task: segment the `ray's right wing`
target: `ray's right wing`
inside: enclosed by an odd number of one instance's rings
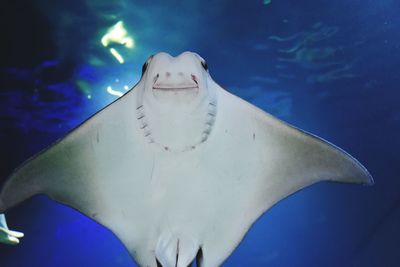
[[[204,266],[219,266],[240,242],[253,223],[266,211],[279,201],[296,192],[319,181],[328,181],[363,184],[373,184],[372,177],[364,167],[355,159],[339,148],[317,137],[291,126],[220,88],[218,92],[219,106],[216,122],[216,126],[212,134],[221,138],[216,139],[214,146],[219,148],[213,151],[213,161],[207,161],[207,165],[217,176],[212,183],[214,188],[221,188],[213,197],[213,203],[227,203],[220,207],[215,204],[210,204],[210,208],[214,209],[219,218],[213,224],[213,234],[208,235],[203,245]]]
[[[255,182],[258,190],[263,189],[265,190],[259,204],[263,209],[267,209],[280,200],[293,193],[307,186],[320,181],[328,181],[361,184],[373,184],[373,180],[367,169],[348,153],[336,146],[316,136],[294,127],[282,121],[244,101],[230,94],[227,103],[232,109],[240,110],[234,118],[242,123],[241,138],[247,140],[242,143],[249,148],[241,147],[242,151],[253,153],[252,170],[248,172],[250,176],[248,182]]]

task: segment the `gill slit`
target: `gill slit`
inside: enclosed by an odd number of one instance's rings
[[[140,105],[136,107],[137,115],[137,120],[139,121],[140,129],[143,133],[144,137],[147,139],[148,143],[154,143],[163,149],[167,151],[174,152],[184,152],[195,149],[197,145],[199,145],[207,140],[211,132],[215,122],[217,110],[217,104],[215,100],[213,100],[208,103],[208,109],[205,120],[203,130],[201,133],[200,140],[196,142],[192,145],[187,146],[181,149],[175,149],[162,144],[157,142],[154,138],[151,131],[151,127],[147,121],[146,116],[144,104],[140,104]]]

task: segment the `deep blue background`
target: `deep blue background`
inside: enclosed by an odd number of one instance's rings
[[[124,93],[124,85],[133,86],[139,78],[141,66],[148,56],[162,50],[176,56],[186,50],[195,51],[207,60],[212,77],[226,89],[280,118],[337,144],[361,161],[376,179],[373,187],[320,183],[302,191],[277,204],[257,222],[224,266],[400,266],[400,87],[400,2],[396,0],[308,1],[289,0],[255,1],[144,1],[122,0],[46,1],[2,1],[0,12],[1,30],[0,55],[0,182],[4,181],[8,174],[25,159],[50,144],[100,108],[117,98],[106,91],[107,86]],[[135,266],[124,247],[110,232],[75,211],[57,204],[40,195],[9,211],[7,216],[10,227],[26,233],[19,247],[0,246],[0,266],[12,267],[89,266]],[[119,20],[123,22],[136,43],[133,49],[115,46],[125,59],[125,64],[120,64],[100,42],[102,35]]]

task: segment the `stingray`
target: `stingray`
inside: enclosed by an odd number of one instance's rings
[[[57,142],[24,163],[10,175],[3,186],[0,195],[0,212],[5,212],[10,208],[36,194],[46,194],[52,199],[77,210],[109,229],[120,239],[136,262],[141,266],[186,267],[197,261],[197,266],[210,267],[221,265],[239,244],[253,223],[266,211],[279,201],[299,190],[320,181],[328,181],[363,184],[370,184],[374,181],[365,168],[355,159],[339,148],[315,136],[293,127],[224,90],[211,78],[205,60],[195,53],[185,52],[175,58],[163,52],[149,58],[143,66],[142,77],[132,90],[97,113]],[[17,233],[7,232],[9,243],[21,236]]]

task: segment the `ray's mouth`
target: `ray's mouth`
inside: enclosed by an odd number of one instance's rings
[[[153,86],[154,91],[155,90],[172,91],[177,91],[189,89],[197,89],[199,88],[197,84],[195,85],[178,85],[174,86],[166,85],[161,85]]]
[[[172,83],[157,83],[157,78],[158,80],[159,75],[157,75],[154,81],[153,90],[172,91],[178,91],[195,89],[199,89],[197,78],[195,75],[191,75],[191,81],[189,82],[180,83],[176,84]]]

